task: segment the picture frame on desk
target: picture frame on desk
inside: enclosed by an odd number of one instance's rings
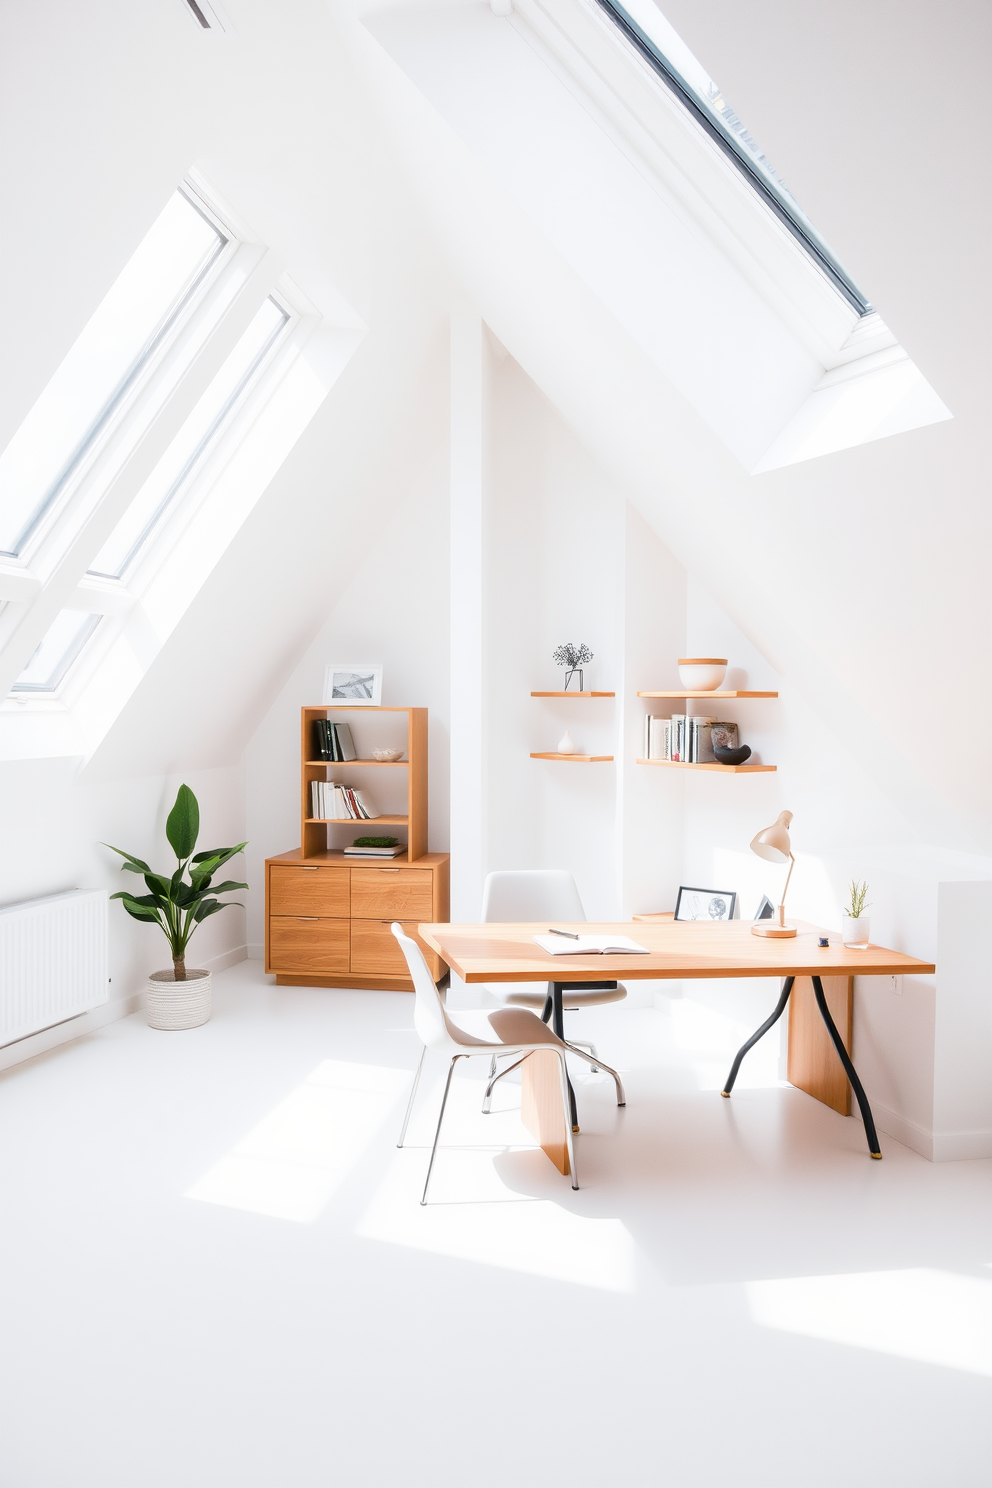
[[[326,666],[322,703],[331,706],[336,703],[350,707],[364,706],[377,707],[381,705],[383,663],[333,663]]]
[[[722,921],[734,919],[735,915],[737,895],[735,891],[723,891],[680,885],[674,917],[676,921]]]

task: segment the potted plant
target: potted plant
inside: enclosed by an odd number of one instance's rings
[[[870,919],[864,912],[870,906],[866,901],[868,886],[867,882],[852,881],[849,886],[848,901],[843,917],[842,937],[844,945],[862,947],[869,943]]]
[[[211,880],[219,868],[246,846],[244,842],[230,848],[216,849],[193,854],[199,832],[199,807],[194,793],[183,783],[166,823],[166,836],[177,858],[177,869],[169,876],[154,872],[146,863],[123,850],[104,844],[125,859],[122,870],[142,874],[148,893],[139,896],[123,890],[110,897],[120,899],[126,911],[135,919],[158,925],[170,943],[173,970],[152,972],[145,989],[145,1005],[149,1027],[172,1030],[193,1028],[208,1021],[211,1013],[211,974],[208,970],[186,968],[185,953],[192,934],[203,921],[234,902],[220,900],[217,895],[249,887],[246,883],[228,880],[215,885]]]

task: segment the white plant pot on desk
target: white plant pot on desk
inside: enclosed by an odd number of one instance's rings
[[[862,915],[858,918],[844,915],[842,925],[842,939],[845,946],[864,947],[869,944],[870,936],[870,917]]]
[[[189,969],[185,981],[176,981],[173,970],[155,972],[150,975],[145,990],[145,1007],[147,1023],[152,1028],[173,1031],[195,1028],[207,1022],[211,1015],[211,974],[208,970]]]

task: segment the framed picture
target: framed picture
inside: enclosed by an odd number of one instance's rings
[[[383,667],[381,663],[337,663],[328,665],[325,672],[324,693],[322,700],[324,704],[338,703],[350,706],[379,706],[381,702]]]
[[[775,907],[765,894],[763,895],[754,916],[755,921],[759,921],[774,918],[775,912]]]
[[[680,885],[675,913],[675,921],[720,921],[734,919],[737,892],[714,890]]]

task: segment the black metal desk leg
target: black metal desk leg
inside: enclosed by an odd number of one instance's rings
[[[729,1076],[721,1093],[725,1098],[729,1098],[738,1074],[740,1066],[745,1055],[773,1026],[781,1016],[788,1002],[794,983],[794,976],[785,978],[780,998],[772,1014],[756,1031],[739,1050],[734,1060]]]
[[[821,1015],[856,1096],[862,1116],[869,1148],[872,1158],[880,1160],[882,1156],[870,1107],[859,1078],[829,1011],[825,998],[820,976],[813,976],[812,981],[815,999]]]
[[[553,1009],[552,1024],[553,1030],[560,1039],[564,1040],[563,1015],[563,984],[555,982],[551,984],[553,999]],[[569,1096],[572,1129],[573,1133],[579,1131],[575,1094],[570,1078],[566,1076]]]

